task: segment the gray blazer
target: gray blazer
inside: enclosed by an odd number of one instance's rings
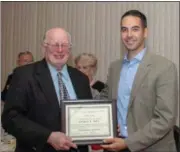
[[[165,152],[163,151],[169,152],[176,151],[174,138],[173,135],[173,127],[175,123],[177,112],[176,114],[177,98],[177,71],[175,65],[170,61],[158,55],[156,55],[148,51],[147,50],[139,66],[132,88],[127,118],[128,134],[128,138],[125,139],[126,145],[127,143],[129,149],[133,152],[137,151],[154,152],[160,151]],[[108,87],[104,89],[101,93],[101,98],[117,99],[118,86],[120,74],[122,59],[112,63],[109,69],[109,73],[107,81]]]

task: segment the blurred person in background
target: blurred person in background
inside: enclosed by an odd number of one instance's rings
[[[20,52],[17,57],[17,67],[32,63],[33,61],[33,56],[31,52],[30,51],[26,51],[24,52]],[[7,93],[10,83],[10,82],[12,78],[13,74],[12,72],[9,76],[8,74],[7,82],[6,80],[5,86],[2,92],[1,93],[1,101],[4,102],[6,101],[6,97]]]
[[[95,75],[97,70],[97,64],[98,62],[96,57],[92,54],[87,53],[83,53],[81,54],[76,57],[75,57],[74,61],[75,63],[75,67],[83,73],[88,76],[91,88],[97,90],[98,92],[102,92],[100,91],[105,88],[105,83],[104,83],[100,81],[95,79]]]

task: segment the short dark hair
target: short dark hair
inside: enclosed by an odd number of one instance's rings
[[[23,55],[27,55],[25,54],[31,55],[33,60],[34,60],[33,57],[32,53],[29,51],[23,51],[25,52],[21,52],[18,54],[18,58],[19,58]]]
[[[139,17],[141,20],[142,26],[145,28],[147,28],[147,20],[145,15],[141,12],[137,10],[130,10],[126,12],[125,12],[121,18],[121,21],[122,23],[122,19],[127,16],[132,16]]]

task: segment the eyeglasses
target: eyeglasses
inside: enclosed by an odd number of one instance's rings
[[[59,43],[55,44],[54,44],[44,43],[47,45],[53,48],[54,49],[60,49],[58,48],[64,49],[68,49],[72,47],[72,44],[67,43],[57,44]]]

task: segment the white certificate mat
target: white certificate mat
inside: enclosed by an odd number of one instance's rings
[[[110,104],[102,104],[88,105],[76,104],[74,105],[67,105],[66,108],[67,113],[66,114],[66,126],[72,126],[67,128],[66,129],[66,135],[70,136],[73,140],[84,139],[86,140],[87,138],[88,140],[95,139],[99,139],[113,137],[113,126],[112,109],[112,105]]]
[[[114,100],[95,100],[89,99],[91,100],[70,100],[62,101],[61,107],[61,131],[65,133],[68,136],[72,138],[73,142],[74,142],[79,145],[90,144],[102,144],[104,139],[109,138],[115,137],[117,134],[117,112],[116,101]]]

